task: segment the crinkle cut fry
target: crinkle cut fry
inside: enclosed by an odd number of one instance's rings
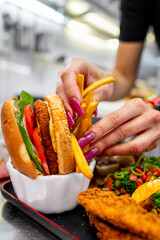
[[[160,240],[159,229],[160,223],[160,219],[155,214],[149,213],[139,205],[134,202],[131,198],[124,196],[117,196],[111,192],[105,192],[100,189],[94,188],[88,190],[79,194],[78,200],[79,204],[83,206],[87,212],[90,212],[96,216],[102,219],[111,223],[115,226],[117,226],[132,233],[136,234],[146,239],[152,240],[155,239]]]
[[[145,239],[138,236],[129,232],[127,232],[103,220],[97,217],[90,213],[88,213],[90,224],[95,226],[95,227],[99,232],[98,231],[97,236],[99,239],[106,240],[140,240],[145,240]]]

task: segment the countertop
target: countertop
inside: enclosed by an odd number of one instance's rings
[[[3,240],[53,240],[57,240],[60,239],[47,230],[42,226],[37,223],[17,208],[5,200],[0,191],[0,239]],[[2,185],[4,181],[0,181],[0,189]]]

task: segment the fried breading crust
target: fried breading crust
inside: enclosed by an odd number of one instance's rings
[[[117,227],[97,217],[91,213],[88,213],[90,224],[95,226],[95,227],[99,232],[97,234],[98,238],[102,240],[136,240],[145,240],[145,239],[138,236],[134,234],[132,234]]]
[[[44,101],[40,100],[36,100],[33,106],[34,111],[37,123],[37,125],[40,131],[40,138],[41,136],[42,143],[49,168],[50,174],[57,174],[58,172],[57,154],[55,153],[53,148],[51,139],[50,135],[49,126],[49,116],[48,109]]]
[[[160,240],[159,229],[160,223],[160,219],[155,214],[149,213],[139,205],[134,202],[131,198],[124,196],[117,196],[111,192],[105,192],[100,189],[94,188],[81,193],[78,198],[79,204],[83,206],[87,212],[90,212],[96,216],[104,220],[109,222],[114,225],[130,232],[138,235],[146,239],[150,239],[151,240],[155,239]]]

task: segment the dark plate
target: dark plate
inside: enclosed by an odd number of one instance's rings
[[[35,210],[24,203],[17,198],[12,185],[11,181],[8,181],[2,185],[2,187],[1,191],[4,198],[22,211],[51,232],[63,240],[80,239],[89,240],[93,240],[97,239],[96,234],[96,230],[95,228],[90,226],[89,223],[88,218],[85,213],[84,209],[80,206],[77,206],[74,210],[70,211],[60,214],[43,214]]]

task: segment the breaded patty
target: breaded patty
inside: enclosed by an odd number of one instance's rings
[[[49,116],[48,109],[44,101],[40,100],[36,100],[33,106],[34,111],[37,123],[38,128],[40,131],[40,135],[42,142],[42,143],[49,168],[50,174],[57,174],[58,172],[57,154],[55,152],[53,148],[51,139],[50,135],[49,124]]]
[[[159,217],[153,214],[148,212],[139,205],[134,202],[131,198],[124,196],[117,196],[113,193],[108,191],[105,192],[100,189],[94,188],[83,192],[79,194],[78,198],[78,202],[84,207],[86,211],[91,213],[97,217],[114,225],[120,228],[130,232],[136,234],[144,239],[155,240],[155,239],[160,240],[159,230],[160,222]]]
[[[97,217],[91,213],[88,213],[89,217],[90,224],[95,226],[95,227],[99,232],[97,234],[98,238],[102,240],[136,240],[145,240],[145,239],[138,236],[127,231],[125,231],[113,225],[108,222],[101,219]]]

